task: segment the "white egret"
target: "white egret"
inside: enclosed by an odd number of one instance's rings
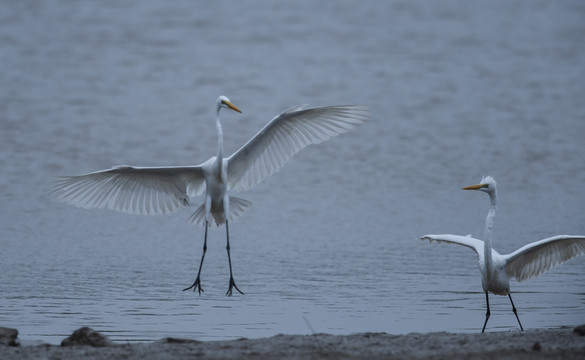
[[[230,274],[229,287],[226,295],[231,297],[233,288],[243,294],[236,285],[233,276],[231,263],[228,221],[237,218],[251,203],[245,200],[227,195],[227,190],[244,191],[259,183],[282,167],[288,160],[305,147],[347,132],[368,119],[368,108],[363,106],[332,106],[308,109],[303,106],[294,107],[276,116],[242,147],[229,157],[223,157],[223,133],[219,117],[220,109],[225,108],[241,112],[226,96],[219,96],[216,105],[216,123],[218,142],[216,155],[198,166],[160,167],[142,167],[120,166],[79,176],[63,177],[55,186],[52,192],[55,198],[65,203],[84,208],[106,208],[122,212],[137,214],[162,214],[176,211],[189,205],[189,198],[205,193],[205,201],[191,216],[190,221],[205,226],[203,251],[197,276],[193,284],[185,289],[202,292],[200,277],[207,246],[207,232],[212,216],[217,226],[226,225],[226,245]]]
[[[425,235],[419,239],[424,240],[435,241],[462,245],[470,248],[478,254],[483,289],[486,295],[487,310],[482,332],[484,332],[490,315],[488,292],[499,295],[508,295],[515,315],[522,331],[523,329],[510,294],[510,279],[514,278],[519,282],[542,274],[552,268],[576,256],[585,254],[585,235],[574,236],[568,235],[560,235],[530,243],[509,254],[502,255],[492,248],[492,229],[496,210],[497,200],[496,182],[493,177],[488,176],[481,179],[481,184],[464,187],[463,190],[478,190],[486,193],[490,196],[491,205],[486,218],[484,241],[467,236],[462,236],[446,234],[438,235]]]

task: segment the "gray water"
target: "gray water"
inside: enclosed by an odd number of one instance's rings
[[[463,186],[478,183],[483,175],[493,175],[498,181],[500,198],[493,243],[504,254],[527,243],[557,234],[585,234],[585,156],[585,4],[581,1],[366,1],[296,2],[22,1],[0,1],[0,151],[0,325],[19,328],[21,339],[57,343],[80,326],[88,325],[118,341],[147,341],[169,336],[210,340],[321,332],[343,334],[373,330],[396,334],[433,331],[478,332],[484,321],[485,305],[475,253],[463,247],[423,243],[417,238],[428,233],[472,234],[481,238],[488,201],[486,194],[460,191]],[[149,166],[199,164],[215,152],[214,103],[219,94],[228,95],[244,114],[223,113],[226,154],[232,153],[277,113],[296,105],[370,104],[372,120],[354,131],[301,152],[279,172],[241,196],[255,203],[244,216],[230,226],[234,277],[245,294],[227,298],[228,274],[224,229],[212,228],[202,276],[203,296],[180,290],[193,283],[201,254],[203,230],[186,222],[195,207],[168,216],[140,217],[102,210],[82,210],[53,201],[47,196],[56,176],[80,174],[122,164]],[[585,257],[574,259],[536,279],[512,284],[514,300],[526,330],[585,323]],[[492,315],[488,331],[518,331],[507,297],[491,296]]]

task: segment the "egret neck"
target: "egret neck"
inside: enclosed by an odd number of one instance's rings
[[[496,211],[497,201],[497,192],[494,188],[494,191],[488,192],[490,199],[490,207],[488,213],[486,217],[485,225],[484,240],[484,258],[486,269],[486,271],[489,277],[493,269],[492,252],[492,231],[494,219]]]
[[[216,164],[218,164],[218,168],[221,169],[222,168],[223,154],[223,132],[221,124],[219,115],[221,107],[218,104],[216,111],[216,125],[218,137],[218,146],[217,153]]]

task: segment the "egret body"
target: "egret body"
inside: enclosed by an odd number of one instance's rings
[[[488,292],[499,295],[507,295],[512,305],[512,309],[522,330],[523,328],[510,294],[510,279],[514,278],[521,281],[540,275],[552,268],[576,256],[585,254],[585,235],[574,236],[570,235],[560,235],[530,243],[509,254],[502,255],[492,248],[492,231],[497,203],[497,193],[496,182],[493,177],[488,176],[481,179],[481,183],[463,188],[463,190],[473,190],[488,193],[490,200],[490,206],[485,223],[484,241],[467,236],[445,234],[437,235],[425,235],[420,239],[462,245],[470,248],[478,254],[482,285],[486,298],[487,311],[482,331],[484,333],[490,314]]]
[[[369,118],[367,107],[360,106],[331,106],[307,109],[303,106],[297,106],[276,116],[243,146],[229,157],[223,157],[223,131],[219,117],[221,109],[226,109],[241,112],[226,96],[220,96],[216,103],[217,155],[197,166],[144,167],[122,166],[78,176],[63,177],[55,186],[52,193],[55,198],[65,203],[84,208],[105,208],[133,214],[161,214],[174,212],[189,205],[190,198],[204,193],[204,201],[190,217],[190,221],[205,226],[203,250],[197,276],[192,285],[184,289],[202,292],[200,277],[207,246],[207,232],[213,221],[217,226],[226,225],[226,247],[230,272],[229,286],[226,295],[231,296],[234,289],[243,294],[235,283],[232,272],[228,222],[238,217],[251,203],[246,200],[228,195],[228,191],[244,191],[259,183],[282,167],[295,154],[310,144],[315,144],[349,131]]]

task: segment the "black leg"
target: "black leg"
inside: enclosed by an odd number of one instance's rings
[[[489,302],[488,293],[487,291],[485,292],[486,296],[486,301],[487,309],[485,321],[482,329],[482,333],[484,333],[486,326],[490,316],[490,311]]]
[[[523,330],[523,328],[518,316],[517,311],[512,300],[510,293],[508,293],[508,295],[512,305],[513,313],[514,313],[516,317],[518,322],[522,332]]]
[[[230,274],[229,288],[227,292],[226,291],[226,296],[232,296],[232,289],[235,288],[239,293],[243,295],[244,294],[236,285],[233,277],[232,270],[230,251],[229,236],[229,232],[228,221],[226,218],[226,233],[227,243],[226,247],[228,258],[228,259]]]
[[[200,276],[204,259],[207,248],[207,244],[206,246],[207,240],[208,226],[208,222],[206,219],[205,226],[205,231],[204,240],[203,251],[197,276],[196,280],[195,281],[191,286],[184,289],[182,290],[184,291],[188,290],[192,288],[193,288],[193,292],[198,290],[199,294],[200,295],[203,290],[200,283]]]

